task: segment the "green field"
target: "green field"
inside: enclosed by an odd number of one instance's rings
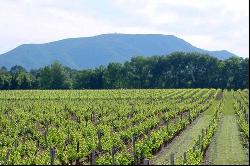
[[[249,164],[248,156],[249,146],[248,140],[249,136],[249,90],[228,91],[217,89],[160,89],[138,90],[129,90],[32,90],[0,91],[0,165],[19,164],[68,164],[87,165],[91,164],[122,165],[142,164],[149,160],[151,164],[184,164],[188,165],[199,164]]]

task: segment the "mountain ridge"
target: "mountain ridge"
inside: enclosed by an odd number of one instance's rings
[[[226,59],[232,56],[236,56],[236,55],[225,50],[210,51],[196,47],[182,39],[173,35],[153,34],[132,34],[110,33],[87,37],[70,38],[39,44],[23,44],[5,53],[0,55],[0,66],[5,66],[9,68],[15,65],[21,65],[28,69],[38,68],[52,63],[53,61],[58,60],[64,65],[72,68],[79,69],[93,68],[102,65],[106,65],[111,62],[123,62],[130,59],[131,57],[140,55],[145,56],[162,55],[166,55],[177,51],[206,53],[219,59]]]

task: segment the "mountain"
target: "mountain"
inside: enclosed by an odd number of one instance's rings
[[[101,35],[90,37],[73,38],[61,40],[43,44],[27,44],[21,45],[14,49],[4,54],[0,55],[0,65],[9,68],[15,65],[20,65],[28,69],[38,68],[50,64],[56,60],[60,61],[62,64],[75,69],[83,69],[96,67],[100,65],[105,65],[111,62],[123,62],[130,59],[131,57],[141,55],[145,56],[160,55],[165,55],[174,52],[174,51],[195,52],[207,53],[220,59],[226,59],[232,56],[237,56],[225,50],[219,51],[210,51],[201,49],[194,46],[184,40],[172,35],[150,34],[104,34]]]

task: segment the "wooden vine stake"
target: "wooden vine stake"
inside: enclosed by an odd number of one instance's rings
[[[80,148],[80,144],[78,139],[77,144],[77,149],[76,147],[77,154],[79,154]],[[76,165],[80,165],[80,161],[78,157],[76,160]]]
[[[50,161],[51,165],[54,165],[55,156],[55,152],[54,148],[51,148],[50,153],[51,163]]]
[[[143,165],[150,165],[150,160],[148,159],[144,159],[143,161]]]
[[[95,165],[95,155],[96,151],[94,151],[96,150],[92,151],[91,156],[91,165]]]
[[[116,148],[113,147],[111,151],[112,161],[112,165],[116,165],[115,162],[115,158]]]

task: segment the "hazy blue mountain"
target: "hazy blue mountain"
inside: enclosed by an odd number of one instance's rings
[[[77,38],[73,38],[42,44],[27,44],[21,45],[14,49],[4,54],[0,55],[0,66],[5,66],[9,68],[17,64],[29,69],[38,68],[52,63],[53,61],[58,60],[63,64],[72,68],[79,69],[83,69],[96,67],[100,65],[105,65],[111,62],[123,62],[130,59],[131,57],[139,55],[147,56],[158,55],[164,55],[176,51],[193,52],[191,51],[207,53],[220,59],[226,59],[235,55],[225,50],[217,51],[209,51],[198,48],[175,36],[171,35],[149,34],[104,34],[99,36]]]

